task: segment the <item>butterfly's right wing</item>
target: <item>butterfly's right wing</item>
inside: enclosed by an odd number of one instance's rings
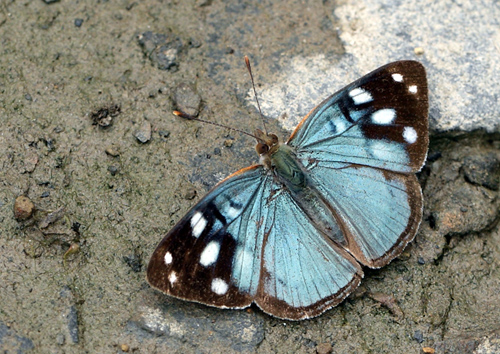
[[[422,217],[422,196],[419,183],[414,173],[420,170],[425,160],[428,146],[428,91],[425,69],[420,63],[413,61],[398,61],[379,68],[347,86],[317,106],[298,126],[287,143],[295,148],[297,157],[305,167],[309,180],[333,211],[344,235],[343,246],[363,264],[373,268],[381,267],[394,259],[415,236]]]
[[[163,239],[154,252],[148,265],[147,278],[150,285],[172,296],[185,300],[193,301],[216,307],[229,308],[244,308],[251,304],[256,294],[259,283],[261,253],[264,234],[264,230],[260,223],[264,213],[260,206],[267,192],[266,183],[269,177],[264,173],[262,166],[253,166],[237,172],[220,183],[184,216]]]

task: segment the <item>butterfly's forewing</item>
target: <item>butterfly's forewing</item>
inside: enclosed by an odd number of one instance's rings
[[[268,178],[263,172],[263,166],[253,166],[235,173],[219,184],[188,212],[164,238],[154,252],[148,265],[147,276],[148,282],[154,287],[172,296],[213,306],[231,308],[242,308],[251,304],[256,294],[259,283],[261,250],[263,244],[264,230],[260,224],[263,212],[258,207],[264,197],[263,192],[267,190],[266,182]]]
[[[287,143],[295,147],[303,159],[339,162],[369,166],[393,171],[406,173],[419,171],[425,161],[428,144],[428,90],[425,69],[420,63],[413,61],[398,61],[384,66],[370,73],[347,86],[324,101],[309,113],[297,127]]]
[[[275,182],[273,177],[259,165],[238,172],[222,182],[206,196],[166,235],[153,254],[148,267],[147,278],[152,286],[174,297],[224,308],[243,308],[254,302],[266,312],[280,318],[301,319],[316,316],[342,301],[360,282],[362,274],[359,264],[344,250],[320,235],[318,231],[282,185]]]
[[[413,61],[400,61],[382,67],[356,81],[323,102],[304,119],[292,135],[288,143],[296,148],[298,157],[306,168],[309,177],[324,199],[330,204],[347,242],[344,246],[362,263],[371,267],[381,267],[395,258],[415,235],[422,216],[422,197],[419,184],[413,173],[421,169],[426,156],[428,143],[428,104],[426,74],[422,65]]]

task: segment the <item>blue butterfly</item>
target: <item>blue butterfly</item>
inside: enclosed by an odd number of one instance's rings
[[[328,98],[311,111],[296,128],[285,144],[280,143],[276,135],[258,130],[255,134],[260,163],[240,170],[223,180],[189,211],[163,239],[151,257],[146,276],[150,285],[174,297],[221,308],[245,308],[255,302],[265,313],[284,319],[299,320],[317,316],[343,301],[359,284],[363,276],[362,265],[372,268],[382,267],[398,256],[415,235],[421,221],[423,201],[421,189],[415,174],[424,164],[428,147],[428,93],[425,69],[420,63],[413,61],[398,61],[384,66],[357,80]]]

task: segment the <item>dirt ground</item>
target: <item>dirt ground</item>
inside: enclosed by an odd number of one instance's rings
[[[302,9],[302,2],[249,4],[245,2],[221,3],[211,0],[138,2],[78,1],[73,2],[7,1],[0,4],[0,347],[5,353],[215,353],[219,352],[298,353],[420,353],[431,348],[438,353],[486,353],[500,346],[500,234],[499,221],[500,135],[478,132],[445,134],[432,131],[428,161],[419,176],[425,196],[424,219],[417,237],[399,258],[381,270],[367,270],[362,286],[341,305],[313,320],[289,322],[272,318],[253,307],[245,311],[224,311],[174,300],[148,287],[144,271],[151,253],[166,232],[212,186],[224,176],[257,161],[252,140],[243,135],[175,117],[170,113],[177,108],[199,112],[202,118],[250,131],[260,127],[259,114],[245,100],[251,85],[243,63],[244,54],[251,58],[257,83],[272,82],[291,57],[327,53],[333,64],[344,52],[335,30],[334,4],[327,1]],[[14,203],[18,196],[27,196],[35,205],[35,213],[24,220],[15,220]],[[275,119],[268,124],[282,138],[288,136]]]

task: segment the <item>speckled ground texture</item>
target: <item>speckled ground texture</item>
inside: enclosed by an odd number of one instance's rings
[[[500,3],[492,0],[395,2],[391,1],[228,1],[208,0],[186,1],[3,1],[0,5],[0,349],[3,353],[357,353],[420,353],[433,349],[437,353],[500,353],[500,231],[499,227],[500,129]],[[152,252],[165,233],[212,186],[225,175],[257,161],[252,139],[227,130],[179,119],[170,113],[177,108],[200,114],[202,118],[252,131],[261,125],[250,92],[250,83],[242,56],[249,55],[270,128],[282,138],[311,107],[353,79],[392,60],[415,59],[427,66],[429,79],[431,144],[428,161],[419,176],[425,196],[424,219],[415,240],[398,259],[379,271],[368,270],[360,289],[341,304],[318,318],[299,323],[273,319],[254,307],[244,311],[224,311],[174,300],[150,288],[145,281],[145,267]],[[30,218],[16,221],[13,210],[17,196],[31,198],[37,210]]]

